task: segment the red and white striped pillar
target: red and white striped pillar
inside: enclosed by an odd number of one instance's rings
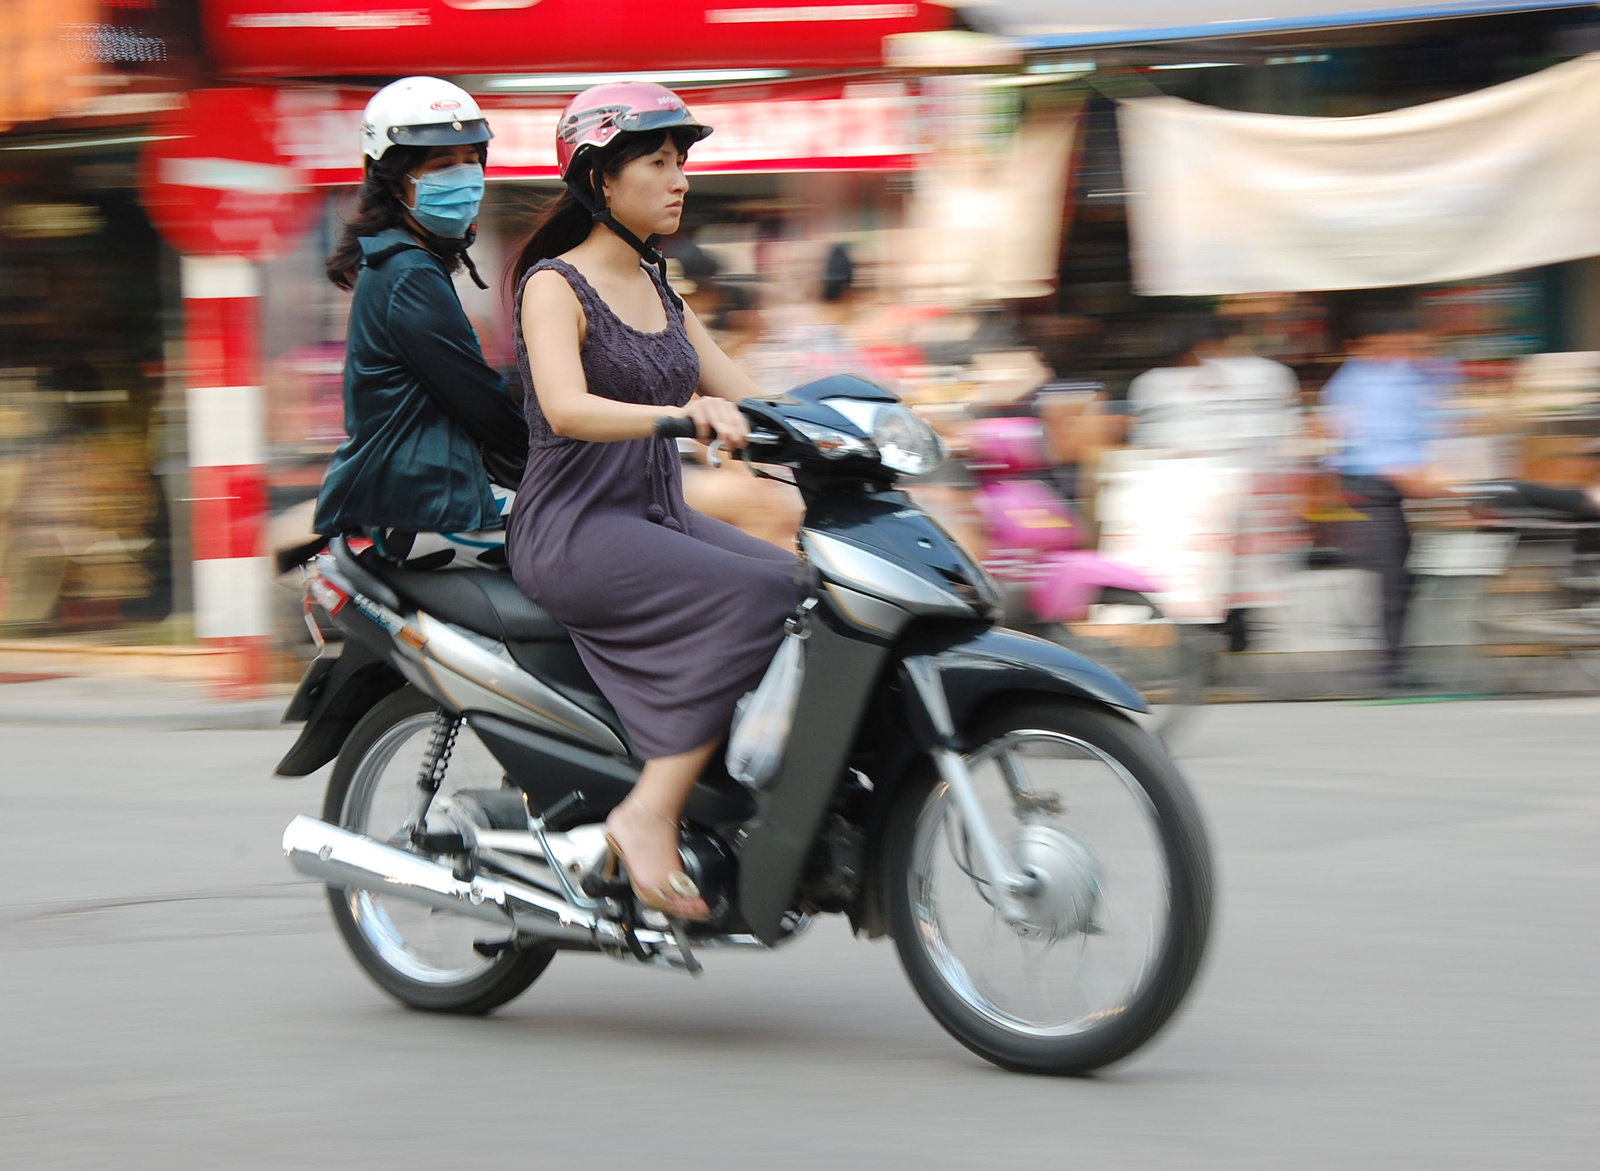
[[[263,547],[267,500],[258,325],[261,279],[256,265],[241,257],[182,257],[182,270],[188,378],[187,411],[195,624],[196,635],[203,643],[233,651],[223,689],[232,694],[256,694],[266,681],[272,572],[270,552]]]

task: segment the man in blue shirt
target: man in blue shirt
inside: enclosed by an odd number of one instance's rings
[[[1434,394],[1449,373],[1429,359],[1412,310],[1404,304],[1377,304],[1357,314],[1349,358],[1325,386],[1320,402],[1339,448],[1328,462],[1342,474],[1344,494],[1363,520],[1349,522],[1349,542],[1353,563],[1378,573],[1381,585],[1381,615],[1385,652],[1380,684],[1386,691],[1400,686],[1404,672],[1403,638],[1412,583],[1405,567],[1411,541],[1403,507],[1404,499],[1441,496],[1443,487],[1429,472],[1427,445],[1434,436]]]

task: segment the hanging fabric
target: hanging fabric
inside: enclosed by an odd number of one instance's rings
[[[1118,108],[1136,291],[1144,295],[1212,295],[1383,287],[1454,281],[1600,255],[1600,54],[1592,54],[1499,86],[1417,107],[1351,118],[1308,118],[1223,111],[1168,97],[1135,98]]]

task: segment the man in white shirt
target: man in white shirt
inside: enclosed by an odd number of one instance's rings
[[[1288,366],[1253,354],[1243,338],[1242,318],[1210,315],[1184,321],[1180,353],[1171,364],[1150,370],[1130,383],[1128,405],[1134,420],[1131,442],[1136,446],[1161,450],[1175,457],[1214,457],[1247,471],[1249,487],[1239,505],[1226,624],[1230,650],[1241,651],[1249,647],[1244,611],[1281,600],[1295,549],[1304,537],[1283,483],[1301,426],[1298,381]]]

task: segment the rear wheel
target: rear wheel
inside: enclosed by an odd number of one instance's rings
[[[401,899],[371,893],[328,888],[334,920],[357,961],[379,986],[409,1007],[462,1014],[484,1014],[519,995],[546,969],[555,953],[550,946],[518,947],[508,930]],[[324,821],[404,849],[412,848],[402,826],[411,809],[419,770],[439,710],[433,701],[408,685],[379,702],[353,729],[335,764],[322,812]],[[503,770],[468,728],[462,729],[452,754],[446,783],[452,788],[499,788]]]
[[[888,903],[897,950],[914,989],[943,1027],[974,1052],[1007,1069],[1058,1074],[1080,1074],[1127,1056],[1155,1034],[1177,1008],[1198,969],[1208,934],[1212,894],[1210,855],[1198,808],[1172,761],[1150,735],[1118,714],[1066,702],[1042,701],[1009,705],[976,729],[968,765],[991,826],[1018,866],[1036,878],[1035,890],[1018,898],[1019,922],[1008,922],[989,886],[975,876],[968,837],[949,789],[929,768],[901,795],[891,817],[885,847]]]

